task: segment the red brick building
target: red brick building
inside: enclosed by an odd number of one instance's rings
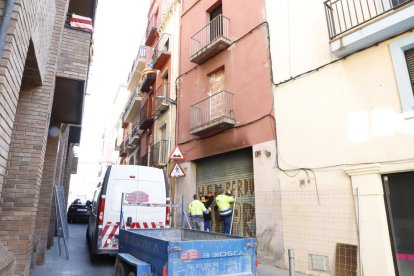
[[[68,190],[71,169],[76,166],[76,160],[73,156],[73,145],[79,143],[83,109],[83,104],[91,55],[92,35],[91,24],[82,25],[76,24],[74,19],[79,15],[93,20],[97,1],[66,0],[12,1],[1,1],[2,12],[0,38],[1,63],[0,76],[0,257],[0,275],[29,275],[30,265],[43,264],[46,247],[51,245],[54,229],[55,212],[52,205],[52,189],[54,184],[63,186]]]

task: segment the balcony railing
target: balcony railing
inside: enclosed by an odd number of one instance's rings
[[[171,44],[170,46],[171,40],[170,42],[171,35],[169,34],[164,33],[162,35],[154,49],[154,53],[152,58],[153,64],[153,68],[159,70],[161,70],[170,57],[171,54],[170,51]]]
[[[169,84],[167,83],[163,83],[157,90],[154,95],[153,100],[153,115],[154,117],[157,116],[169,108],[169,103],[167,103],[165,99],[159,98],[157,97],[165,97],[169,95]]]
[[[124,141],[123,141],[120,146],[119,153],[119,157],[126,157],[127,155],[126,150],[125,152],[126,145],[125,147],[126,142]]]
[[[155,14],[153,14],[148,22],[147,28],[146,31],[146,41],[145,45],[147,46],[151,46],[155,38],[155,34],[157,31],[158,25],[157,18]]]
[[[190,60],[195,63],[200,64],[227,48],[231,43],[228,32],[229,28],[229,19],[223,16],[224,15],[219,15],[212,20],[203,28],[201,30],[191,37],[191,45]]]
[[[149,115],[148,104],[148,100],[142,107],[140,111],[140,127],[138,127],[142,130],[145,130],[149,128],[153,122],[155,120]]]
[[[126,105],[124,112],[123,118],[123,122],[132,123],[134,118],[138,114],[139,104],[142,99],[141,95],[139,94],[138,89],[134,89],[134,91],[132,92],[130,97]]]
[[[324,2],[326,16],[329,35],[330,39],[336,38],[335,37],[355,28],[380,16],[386,13],[410,2],[413,2],[414,0],[328,0]]]
[[[128,83],[130,83],[135,73],[139,73],[140,72],[144,69],[145,65],[146,53],[146,46],[140,46],[136,57],[132,65],[132,67],[128,77]],[[139,80],[140,76],[141,75],[139,75],[135,76],[136,79]]]
[[[146,73],[143,81],[140,88],[141,92],[148,92],[150,91],[152,86],[155,82],[156,78],[156,76],[155,72],[150,72],[152,73]]]
[[[169,141],[167,140],[161,140],[152,146],[152,150],[151,152],[153,165],[158,166],[156,165],[162,166],[168,163],[168,153]]]
[[[192,106],[191,105],[191,110],[190,133],[196,135],[200,136],[220,130],[234,126],[235,122],[233,111],[233,94],[226,91],[222,91],[209,97],[206,99]]]

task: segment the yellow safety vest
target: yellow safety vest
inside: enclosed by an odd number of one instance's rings
[[[193,200],[189,205],[189,212],[191,216],[202,216],[204,211],[206,211],[206,208],[204,204],[199,200]]]
[[[224,212],[230,209],[230,203],[234,202],[234,198],[226,195],[225,194],[221,194],[216,197],[216,203],[218,207],[220,212]],[[224,215],[226,214],[221,214]]]

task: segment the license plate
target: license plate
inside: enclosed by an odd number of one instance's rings
[[[88,210],[86,209],[77,209],[77,211],[87,212],[86,211]]]

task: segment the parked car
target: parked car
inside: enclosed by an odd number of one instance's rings
[[[71,222],[78,221],[87,222],[91,213],[92,201],[89,201],[89,200],[85,202],[80,199],[75,199],[69,207],[68,210],[67,215],[67,219],[68,223],[73,223]]]
[[[125,203],[147,203],[166,204],[167,200],[167,193],[169,190],[167,178],[164,170],[152,167],[133,165],[113,165],[108,167],[103,180],[98,184],[93,198],[92,207],[92,211],[86,233],[86,237],[90,250],[92,262],[99,254],[104,254],[115,255],[118,251],[118,234],[120,222],[120,215],[122,195]],[[170,219],[169,208],[163,207],[154,207],[132,206],[123,207],[123,216],[126,222],[126,229],[147,228],[165,228],[169,227]]]

